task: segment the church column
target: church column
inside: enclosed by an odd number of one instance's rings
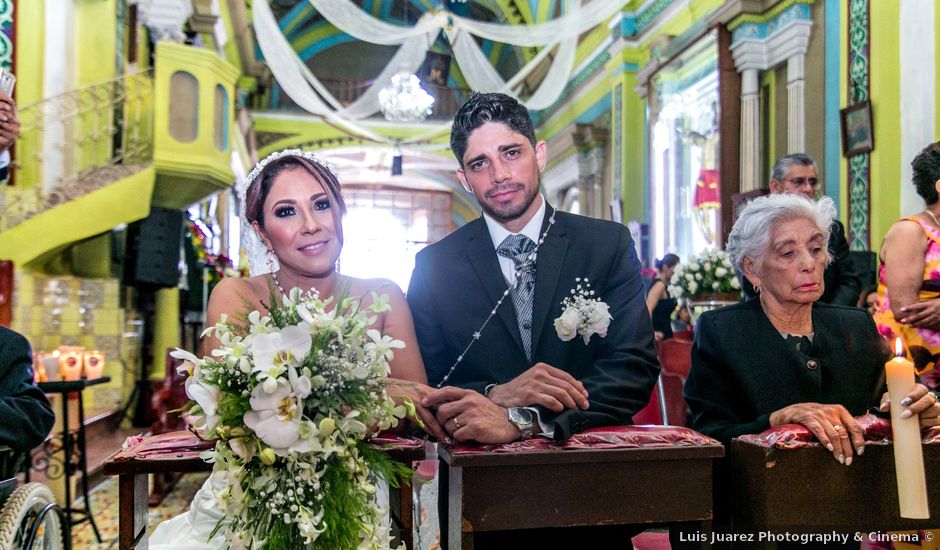
[[[742,71],[741,110],[741,193],[760,188],[760,153],[759,149],[760,137],[759,95],[758,72],[756,68],[750,68]]]
[[[805,107],[804,98],[805,86],[804,63],[812,25],[811,6],[796,2],[780,11],[770,11],[762,14],[746,13],[728,14],[734,16],[726,24],[731,33],[730,49],[736,66],[742,77],[741,87],[741,173],[740,192],[746,192],[758,189],[767,181],[766,174],[761,174],[760,144],[761,130],[759,84],[759,72],[772,69],[786,62],[788,70],[787,148],[790,153],[805,150]]]
[[[640,67],[647,57],[642,48],[628,46],[626,41],[618,41],[611,49],[611,59],[607,64],[607,70],[611,84],[611,116],[610,131],[611,155],[610,200],[619,207],[620,212],[615,214],[616,220],[624,223],[633,220],[643,223],[649,222],[647,176],[645,172],[647,150],[645,145],[646,123],[646,81],[638,78]],[[637,241],[637,252],[642,258]],[[605,204],[605,218],[607,209]]]
[[[788,146],[787,150],[789,154],[805,152],[805,110],[804,106],[805,86],[805,71],[804,67],[805,59],[805,54],[797,54],[789,58],[787,68],[788,122]]]

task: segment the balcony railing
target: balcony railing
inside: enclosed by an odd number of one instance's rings
[[[135,173],[153,162],[153,77],[151,72],[143,72],[68,92],[18,109],[22,132],[16,143],[11,175],[13,186],[0,190],[0,231],[6,230],[41,212]]]

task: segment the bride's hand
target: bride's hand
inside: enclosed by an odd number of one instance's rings
[[[421,404],[424,397],[434,390],[430,387],[422,383],[406,380],[389,378],[386,383],[386,393],[398,404],[402,404],[407,397],[414,406],[417,418],[424,424],[423,428],[425,432],[441,441],[446,438],[446,434],[438,422],[433,412]]]

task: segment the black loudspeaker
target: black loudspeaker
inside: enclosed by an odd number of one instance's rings
[[[124,277],[126,283],[135,286],[166,287],[176,287],[180,279],[179,266],[181,245],[183,233],[183,211],[157,207],[152,207],[149,217],[129,225],[127,232],[127,260],[125,264]]]

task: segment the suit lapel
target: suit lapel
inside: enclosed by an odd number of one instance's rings
[[[569,242],[563,218],[556,217],[556,222],[545,238],[543,244],[539,247],[536,260],[536,280],[532,319],[532,346],[533,356],[538,349],[538,345],[550,311],[556,296],[556,290],[561,274]],[[555,210],[548,205],[540,234],[544,233]]]
[[[468,260],[473,267],[488,297],[491,307],[495,307],[497,303],[507,288],[492,241],[484,220],[480,217],[476,222],[480,227],[469,240],[467,248]],[[512,301],[510,296],[506,296],[506,298],[497,310],[497,316],[500,318],[520,350],[524,354],[524,350]]]

